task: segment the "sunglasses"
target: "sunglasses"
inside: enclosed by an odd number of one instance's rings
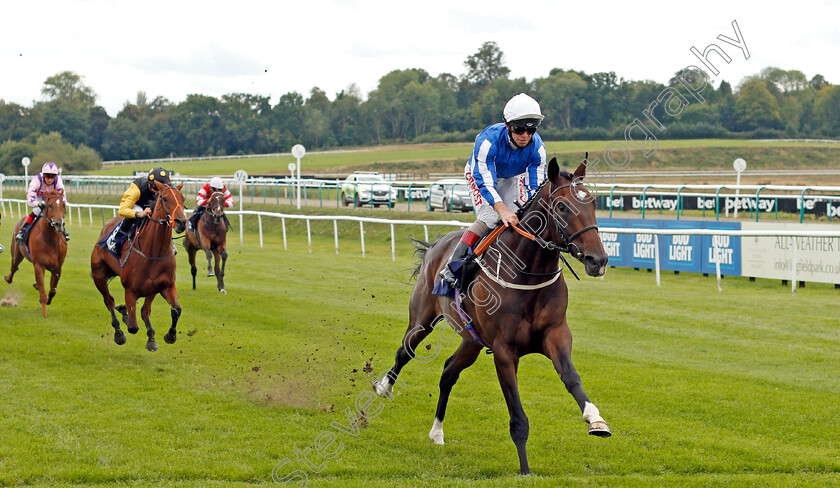
[[[514,134],[520,135],[526,132],[530,135],[532,135],[537,131],[536,127],[527,127],[511,126],[511,129]]]

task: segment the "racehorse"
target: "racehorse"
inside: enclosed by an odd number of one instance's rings
[[[224,194],[220,192],[214,192],[209,199],[206,210],[197,224],[197,233],[191,229],[187,230],[184,245],[188,253],[193,281],[193,289],[197,288],[195,279],[197,272],[195,261],[197,250],[204,250],[207,260],[207,276],[217,276],[217,287],[222,294],[226,294],[224,283],[225,264],[228,256],[226,249],[226,235],[228,228],[228,224],[224,214]],[[215,264],[211,266],[211,258],[215,258]],[[219,263],[221,257],[221,268]]]
[[[537,191],[518,211],[520,227],[500,227],[498,237],[475,262],[479,265],[471,284],[462,291],[456,290],[455,299],[431,294],[438,276],[461,237],[462,230],[450,232],[432,244],[419,242],[418,249],[421,259],[415,272],[418,278],[409,302],[410,324],[396,353],[394,366],[373,384],[375,392],[383,397],[390,397],[400,371],[414,356],[430,356],[416,352],[419,344],[443,317],[460,334],[461,342],[454,354],[446,360],[439,386],[440,391],[435,418],[429,437],[436,444],[443,444],[443,422],[449,395],[462,370],[472,365],[486,346],[492,352],[498,377],[510,415],[510,433],[517,450],[522,475],[530,472],[526,452],[529,424],[519,396],[517,378],[519,358],[529,353],[540,353],[548,357],[568,390],[576,401],[592,435],[607,437],[612,432],[582,388],[580,377],[571,360],[572,336],[566,318],[568,291],[559,262],[564,251],[582,262],[589,276],[604,276],[608,259],[597,231],[594,200],[582,183],[586,168],[586,159],[573,174],[560,170],[554,157],[548,165],[547,177]]]
[[[29,232],[28,247],[20,243],[17,239],[13,238],[11,248],[11,272],[5,276],[5,281],[10,284],[24,257],[33,263],[36,281],[33,285],[39,292],[43,318],[47,317],[46,307],[50,304],[56,294],[56,290],[61,274],[61,269],[67,253],[67,243],[64,234],[65,226],[64,222],[65,206],[62,189],[58,191],[49,191],[44,194],[44,209],[40,217],[32,226]],[[47,294],[44,284],[45,269],[51,271],[50,290]],[[25,216],[15,225],[14,234],[18,233],[23,224]]]
[[[147,328],[147,351],[157,351],[155,332],[150,321],[151,304],[158,292],[170,304],[172,322],[169,330],[163,339],[171,345],[177,338],[176,326],[181,312],[175,282],[176,266],[175,251],[172,241],[172,231],[183,233],[186,227],[186,218],[183,205],[184,197],[181,191],[183,183],[176,187],[165,185],[156,198],[151,216],[144,221],[138,223],[140,227],[133,239],[125,242],[119,259],[98,245],[94,245],[91,257],[91,273],[94,283],[103,297],[105,305],[111,314],[111,325],[115,328],[114,341],[120,345],[126,343],[126,337],[120,328],[114,309],[119,310],[129,333],[135,334],[139,329],[136,318],[136,305],[139,297],[145,298],[140,314]],[[115,302],[110,293],[108,283],[114,276],[119,276],[124,289],[125,305],[115,306]],[[123,221],[123,217],[117,217],[107,222],[100,235],[100,241]]]

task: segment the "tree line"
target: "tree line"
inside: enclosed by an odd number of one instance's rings
[[[545,140],[599,140],[622,139],[626,125],[645,110],[666,87],[679,87],[679,71],[666,85],[648,80],[626,80],[611,72],[590,73],[554,68],[543,79],[512,78],[497,43],[486,42],[463,62],[467,72],[459,76],[443,73],[434,77],[420,68],[394,70],[381,77],[377,87],[365,97],[354,83],[331,98],[321,89],[313,86],[307,97],[297,92],[285,93],[273,106],[269,97],[238,92],[218,97],[190,93],[183,102],[174,103],[161,96],[150,99],[141,91],[112,118],[96,101],[96,94],[77,73],[66,71],[47,78],[41,90],[44,100],[27,107],[0,100],[0,172],[19,173],[21,157],[28,156],[37,164],[50,160],[58,161],[70,172],[97,168],[102,160],[249,154],[285,152],[298,142],[311,149],[401,143],[472,141],[479,129],[501,120],[502,107],[513,94],[527,92],[539,101],[547,118],[539,130]],[[703,92],[704,103],[688,105],[659,138],[717,138],[840,137],[840,86],[831,84],[818,74],[809,79],[800,71],[769,67],[741,81],[734,89],[728,81],[721,81],[716,89],[710,82]]]

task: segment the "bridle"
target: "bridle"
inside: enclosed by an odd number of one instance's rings
[[[50,215],[51,211],[50,204],[49,205],[50,200],[63,198],[60,195],[56,195],[48,197],[44,200],[45,205],[44,216],[47,221],[52,228],[57,232],[63,236],[64,223],[53,219]]]
[[[563,242],[558,244],[552,240],[546,240],[523,229],[518,225],[508,226],[524,237],[535,242],[543,248],[552,251],[559,251],[558,255],[577,280],[581,280],[562,253],[567,253],[579,260],[584,254],[573,240],[585,232],[593,229],[597,231],[598,227],[594,223],[569,234],[560,218],[556,215],[551,206],[546,211],[554,223],[556,231],[562,236]],[[504,287],[522,290],[533,290],[545,287],[554,283],[560,276],[562,272],[562,267],[555,272],[549,273],[530,273],[520,269],[521,274],[531,276],[554,277],[537,285],[523,285],[507,282],[500,277],[499,269],[501,254],[500,253],[495,274],[482,263],[481,259],[475,260],[489,278]],[[547,179],[549,197],[561,189],[575,187],[579,182],[573,179],[570,183],[559,186],[552,190],[552,182]],[[524,212],[524,206],[519,212]]]
[[[205,212],[205,216],[209,216],[210,219],[212,219],[213,223],[219,223],[223,219],[224,215],[223,204],[224,198],[224,194],[219,191],[214,191],[210,197],[210,202],[208,205],[208,210],[210,211]],[[218,193],[219,197],[215,197]]]
[[[157,209],[158,205],[166,202],[166,198],[165,194],[168,189],[176,203],[175,208],[170,215],[166,210],[164,205],[163,209],[166,219],[158,219],[150,216],[146,218],[161,225],[167,225],[170,227],[174,227],[174,216],[178,209],[184,207],[178,201],[174,187],[168,185],[163,189],[158,194],[153,212]]]

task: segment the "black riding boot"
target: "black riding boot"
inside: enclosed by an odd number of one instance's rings
[[[65,241],[69,241],[70,240],[70,236],[68,232],[66,230],[62,232],[65,238]]]
[[[24,243],[25,243],[27,237],[30,229],[32,225],[32,223],[27,223],[25,221],[17,235],[15,237],[19,242]],[[33,222],[34,224],[34,219]]]
[[[449,259],[440,274],[441,279],[442,278],[452,286],[456,288],[460,287],[459,281],[450,268],[450,263],[456,260],[466,258],[469,250],[469,247],[465,242],[459,241]]]

